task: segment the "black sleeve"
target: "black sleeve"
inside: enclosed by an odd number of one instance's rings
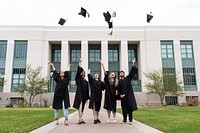
[[[52,76],[55,81],[56,83],[57,81],[59,76],[59,72],[58,74],[56,70],[55,71],[54,69],[53,74]]]
[[[101,90],[104,91],[105,90],[105,86],[104,82],[101,81]]]
[[[104,79],[105,84],[107,82],[108,82],[109,73],[111,72],[107,71],[106,71]]]
[[[64,72],[65,76],[66,77],[67,77],[69,83],[69,80],[71,80],[70,71],[66,71]]]
[[[88,74],[88,79],[90,84],[93,80],[94,80],[92,76],[90,75],[92,74]]]
[[[121,84],[119,79],[118,90],[119,95],[123,94],[122,93],[121,88]]]
[[[77,83],[81,76],[80,75],[83,70],[83,68],[78,65],[77,71],[75,79],[76,83]]]
[[[136,66],[132,66],[128,76],[126,77],[130,80],[132,80],[134,76],[137,72],[138,70]]]

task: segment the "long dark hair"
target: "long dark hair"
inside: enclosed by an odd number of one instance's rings
[[[118,86],[118,82],[116,78],[116,74],[113,72],[112,71],[109,75],[108,80],[110,85],[114,85],[115,87]],[[111,74],[114,73],[115,74],[114,81],[111,80]]]

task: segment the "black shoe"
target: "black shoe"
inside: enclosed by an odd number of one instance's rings
[[[94,124],[97,124],[99,122],[96,120],[94,120]]]
[[[82,124],[82,121],[80,121],[77,123],[78,125]]]
[[[82,122],[82,124],[86,124],[86,122],[82,120],[81,124]]]
[[[87,123],[86,122],[82,120],[79,120],[78,125],[83,124]]]
[[[99,119],[95,120],[99,123],[101,123],[101,121]]]

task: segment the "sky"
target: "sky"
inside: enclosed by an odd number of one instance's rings
[[[0,0],[0,25],[26,25],[59,26],[58,22],[60,18],[66,18],[67,20],[64,26],[106,26],[107,24],[104,19],[103,12],[109,11],[111,14],[114,10],[116,13],[116,17],[113,17],[113,26],[134,26],[157,25],[200,25],[200,0]],[[82,6],[89,12],[90,16],[89,18],[85,18],[82,16],[78,15]],[[152,11],[153,18],[150,23],[146,23],[146,14],[150,13]]]

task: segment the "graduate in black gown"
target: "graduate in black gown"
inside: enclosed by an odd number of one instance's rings
[[[90,74],[90,68],[88,71],[88,76],[91,92],[89,106],[89,108],[93,110],[94,122],[94,124],[101,123],[101,121],[99,119],[99,112],[101,107],[102,93],[103,89],[104,91],[104,84],[100,79],[99,74],[97,73],[94,74],[94,76],[93,78]]]
[[[113,123],[116,123],[116,104],[118,92],[117,87],[118,87],[118,83],[116,79],[116,74],[113,72],[106,71],[105,67],[102,61],[100,61],[101,64],[103,68],[105,75],[104,79],[105,87],[105,94],[104,107],[107,111],[108,119],[108,123],[112,122],[111,121],[111,111],[113,115]]]
[[[129,124],[132,124],[132,112],[136,110],[137,110],[137,106],[133,90],[132,86],[131,81],[136,73],[137,73],[138,70],[135,65],[136,62],[135,57],[133,60],[131,69],[128,75],[125,78],[125,73],[124,71],[120,71],[120,76],[118,92],[120,96],[121,102],[122,111],[123,115],[123,121],[120,123],[126,123],[127,121],[127,113],[129,116]]]
[[[83,119],[83,115],[84,107],[86,102],[89,98],[89,87],[88,82],[85,78],[85,72],[81,65],[82,59],[81,60],[80,58],[79,63],[76,76],[75,79],[77,87],[74,101],[73,107],[77,109],[78,111],[79,116],[79,120],[78,124],[85,124],[85,121]]]
[[[70,107],[70,103],[68,87],[70,78],[70,72],[69,72],[71,64],[70,66],[69,64],[69,70],[67,71],[61,71],[58,73],[55,68],[53,63],[49,62],[49,63],[52,67],[53,73],[53,78],[56,83],[56,84],[53,100],[53,105],[55,117],[56,125],[58,125],[59,124],[58,119],[58,117],[59,109],[63,109],[63,113],[65,118],[64,124],[67,125],[68,125],[68,108]]]

